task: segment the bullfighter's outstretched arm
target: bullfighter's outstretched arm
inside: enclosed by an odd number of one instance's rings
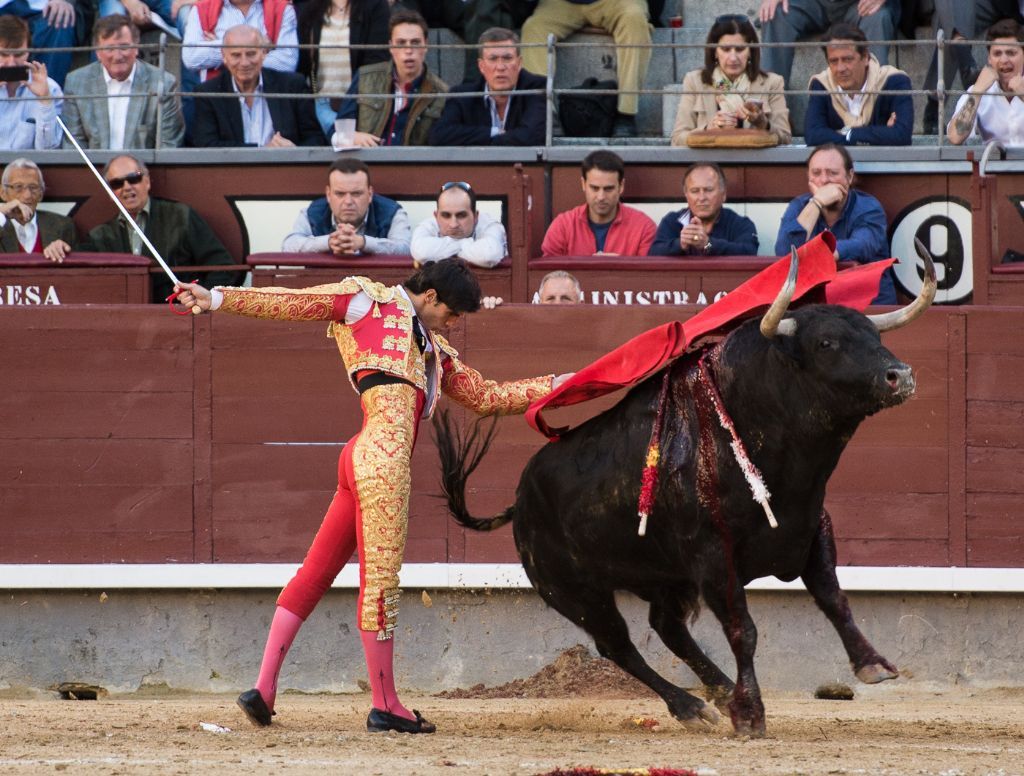
[[[498,382],[486,379],[477,371],[461,362],[457,357],[448,355],[442,362],[443,373],[441,383],[442,391],[457,402],[480,415],[509,414],[519,414],[524,412],[532,402],[548,394],[552,389],[555,382],[566,377],[556,378],[553,374],[509,382]]]
[[[245,288],[225,287],[208,290],[196,284],[181,284],[182,293],[177,300],[185,306],[196,305],[202,310],[220,310],[248,317],[292,321],[343,321],[351,299],[360,289],[352,284],[342,282],[298,289],[272,287],[258,288]]]

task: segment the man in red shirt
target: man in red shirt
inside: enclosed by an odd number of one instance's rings
[[[624,189],[624,163],[617,154],[599,149],[583,159],[581,184],[586,203],[560,214],[550,224],[542,244],[542,256],[624,255],[629,256],[646,256],[657,231],[654,222],[642,212],[621,203],[620,199]]]

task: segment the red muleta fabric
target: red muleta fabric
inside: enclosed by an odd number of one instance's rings
[[[682,354],[686,348],[701,337],[734,327],[755,313],[761,314],[777,296],[789,273],[790,257],[786,255],[684,323],[674,321],[642,333],[578,371],[557,389],[531,405],[525,416],[531,427],[554,441],[570,427],[551,428],[541,414],[544,410],[580,403],[639,383]],[[825,302],[863,310],[877,294],[881,274],[897,259],[874,262],[837,272],[834,254],[836,242],[831,232],[825,232],[798,249],[799,267],[794,301],[803,298],[804,303]]]

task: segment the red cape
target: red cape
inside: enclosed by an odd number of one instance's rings
[[[641,382],[681,355],[689,345],[701,337],[737,324],[773,302],[789,273],[790,257],[786,255],[684,323],[673,321],[641,334],[578,371],[557,389],[532,404],[526,412],[526,420],[535,429],[553,440],[569,428],[551,428],[541,415],[542,410],[580,403]],[[834,255],[835,239],[831,233],[825,232],[798,249],[799,267],[794,301],[808,294],[808,301],[825,302],[863,310],[877,294],[881,275],[896,259],[874,262],[837,272]]]

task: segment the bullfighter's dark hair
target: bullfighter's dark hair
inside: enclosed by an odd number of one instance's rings
[[[597,150],[588,154],[583,160],[581,166],[581,174],[584,179],[591,170],[596,169],[605,172],[613,172],[617,173],[619,183],[621,183],[624,177],[625,168],[623,160],[618,155],[613,152],[605,150]]]
[[[429,33],[428,24],[424,17],[417,11],[401,8],[390,15],[389,22],[389,41],[395,27],[402,24],[415,25],[419,27],[423,32],[425,39]]]
[[[820,145],[814,148],[809,155],[807,159],[808,166],[812,158],[820,152],[827,151],[836,151],[843,158],[844,167],[847,172],[851,172],[853,168],[853,160],[847,148],[843,145],[831,142]]]
[[[344,157],[333,161],[328,170],[328,180],[332,172],[336,171],[345,174],[352,174],[361,172],[366,175],[368,184],[372,185],[370,170],[367,164],[361,160],[350,157]]]
[[[726,178],[722,169],[717,163],[709,161],[701,161],[691,165],[686,169],[682,180],[684,189],[689,178],[696,171],[703,168],[712,170],[717,176],[721,187],[724,191],[726,187]]]
[[[832,25],[821,39],[825,42],[821,49],[827,58],[829,45],[837,45],[840,41],[853,43],[858,54],[863,57],[867,55],[868,51],[867,38],[863,31],[855,25],[845,22],[839,22]]]
[[[402,284],[412,293],[421,294],[431,289],[436,290],[438,301],[447,305],[454,313],[463,314],[476,312],[481,306],[481,290],[479,284],[468,263],[461,258],[450,258],[426,264]]]
[[[717,19],[709,31],[706,42],[704,67],[701,72],[701,79],[704,84],[712,85],[712,75],[717,64],[715,50],[724,35],[740,35],[749,44],[754,44],[749,49],[749,56],[745,72],[750,81],[754,80],[760,75],[764,74],[760,67],[760,49],[757,45],[759,41],[756,31],[749,19],[742,17],[738,14],[730,14]]]
[[[1024,26],[1020,25],[1015,19],[1003,19],[990,26],[986,32],[987,47],[991,48],[992,43],[999,38],[1011,38],[1015,39],[1019,42],[1024,42]]]
[[[114,36],[124,27],[128,27],[133,42],[138,43],[140,39],[140,33],[139,29],[126,14],[112,14],[98,19],[93,27],[92,36],[93,45],[97,45],[103,40]]]
[[[0,17],[0,47],[7,49],[18,49],[22,47],[30,47],[32,42],[30,26],[23,19],[12,14],[5,14]]]

